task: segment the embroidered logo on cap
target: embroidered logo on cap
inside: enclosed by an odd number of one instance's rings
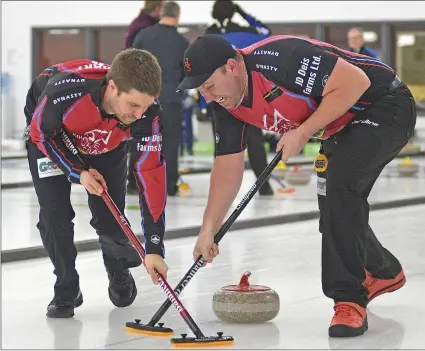
[[[190,72],[191,71],[191,67],[188,59],[186,56],[184,64],[186,69],[186,71]]]

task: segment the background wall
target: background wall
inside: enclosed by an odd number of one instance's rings
[[[9,101],[8,118],[10,113],[16,120],[15,131],[24,125],[24,116],[21,117],[25,96],[31,82],[31,52],[32,48],[31,31],[33,27],[101,25],[115,26],[120,25],[126,25],[138,14],[143,1],[18,1],[1,2],[2,10],[2,55],[1,70],[11,75],[10,93],[12,97]],[[425,2],[413,1],[341,1],[337,2],[331,1],[237,1],[245,10],[252,13],[264,22],[325,22],[396,20],[425,20]],[[213,1],[178,1],[182,7],[181,24],[208,23],[211,19],[210,14]]]

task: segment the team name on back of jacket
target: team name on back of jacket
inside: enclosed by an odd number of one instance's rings
[[[76,99],[82,97],[83,92],[76,92],[78,93],[73,93],[61,96],[53,100],[53,104],[55,104],[56,106],[57,103],[72,99]]]
[[[279,56],[279,52],[278,51],[266,50],[255,50],[253,54],[256,55],[262,55],[277,56],[275,57]]]
[[[100,69],[98,70],[104,69],[108,69],[111,67],[107,64],[102,63],[95,61],[91,61],[91,63],[89,63],[82,65],[77,68],[77,71],[83,70]]]
[[[73,74],[73,73],[77,75],[81,78],[92,78],[99,79],[98,74],[105,74],[110,69],[110,65],[108,64],[92,60],[74,60],[70,61],[55,65],[60,72],[68,74]],[[90,73],[93,73],[96,77],[91,76]]]
[[[69,83],[83,83],[87,80],[83,78],[81,79],[74,78],[72,79],[64,79],[55,83],[54,86],[56,86]]]

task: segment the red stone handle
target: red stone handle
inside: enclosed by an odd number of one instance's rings
[[[293,171],[293,173],[301,173],[301,169],[300,165],[295,165]]]
[[[250,286],[248,279],[251,274],[251,272],[247,271],[242,276],[238,286],[236,287],[239,289],[248,289]]]

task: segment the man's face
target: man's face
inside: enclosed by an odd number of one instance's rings
[[[110,83],[112,92],[110,102],[110,106],[113,112],[116,116],[120,122],[127,125],[132,123],[141,118],[146,111],[154,102],[155,98],[146,94],[140,92],[132,88],[128,93],[124,92],[119,93],[117,88],[111,79]]]
[[[155,9],[151,15],[153,15],[151,16],[158,20],[160,19],[160,15],[161,9],[163,5],[163,2],[161,2],[161,4],[155,7]]]
[[[229,59],[226,65],[217,69],[198,89],[201,94],[203,95],[207,102],[215,101],[227,109],[231,109],[236,107],[240,100],[244,91],[246,84],[246,76],[242,76],[243,71],[240,66],[242,63],[238,64],[235,59]]]
[[[361,32],[357,30],[352,30],[348,32],[348,44],[351,49],[358,50],[362,48],[364,44],[364,41],[363,36]]]

